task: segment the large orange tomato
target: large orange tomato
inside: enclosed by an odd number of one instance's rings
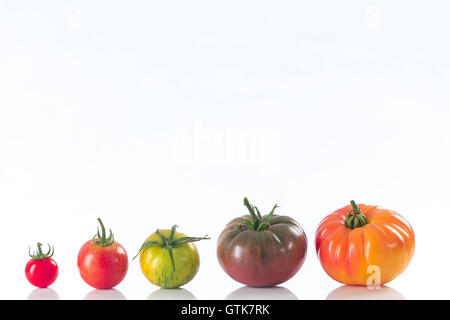
[[[326,273],[335,280],[342,283],[352,285],[363,285],[384,284],[390,282],[405,270],[413,256],[415,248],[415,238],[413,230],[407,221],[396,212],[375,206],[360,204],[356,205],[353,200],[350,205],[342,208],[325,217],[321,222],[316,232],[315,244],[318,257]]]

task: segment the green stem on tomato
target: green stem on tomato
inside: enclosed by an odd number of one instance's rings
[[[35,252],[31,253],[31,248],[29,247],[28,255],[34,260],[41,260],[46,258],[50,258],[53,256],[54,252],[54,247],[50,246],[50,244],[48,244],[48,249],[47,253],[43,253],[42,250],[42,245],[39,241],[37,244],[37,252]]]
[[[208,234],[203,237],[184,237],[176,238],[176,231],[177,225],[173,225],[169,237],[165,237],[160,231],[159,228],[155,233],[160,237],[161,241],[153,240],[144,242],[141,246],[138,252],[133,260],[139,255],[141,251],[150,246],[154,245],[162,247],[167,249],[171,260],[174,272],[176,271],[174,258],[173,253],[173,249],[184,245],[189,243],[204,240],[209,240]]]
[[[97,226],[97,234],[93,237],[92,241],[96,244],[102,247],[111,246],[114,242],[114,235],[111,229],[109,229],[109,235],[110,236],[106,237],[106,230],[101,218],[97,218],[100,225],[101,230],[101,234]]]
[[[258,208],[255,206],[251,205],[247,197],[244,197],[244,206],[246,206],[251,216],[251,219],[244,218],[240,226],[246,226],[249,230],[254,231],[263,231],[270,227],[270,222],[273,217],[275,209],[279,207],[277,204],[273,207],[270,213],[263,219]]]
[[[367,224],[367,220],[366,216],[362,213],[360,209],[356,204],[354,200],[350,201],[352,208],[347,215],[344,220],[344,222],[345,226],[351,229],[362,227]]]

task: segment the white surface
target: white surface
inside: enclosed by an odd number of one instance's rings
[[[1,1],[0,6],[0,197],[1,231],[0,298],[7,299],[58,297],[62,299],[103,298],[147,299],[164,297],[210,299],[258,297],[312,299],[347,298],[355,293],[329,278],[319,265],[313,247],[315,229],[322,218],[352,199],[396,210],[409,220],[416,233],[416,253],[408,269],[382,292],[368,293],[369,297],[419,299],[450,298],[448,270],[450,259],[448,251],[450,156],[450,96],[449,2],[443,1],[319,1],[304,4],[294,1],[153,1],[114,2],[110,1],[26,1]],[[309,243],[308,259],[299,273],[280,288],[256,290],[241,288],[220,269],[215,253],[217,235],[229,220],[246,212],[241,200],[245,196],[266,211],[279,202],[279,213],[297,218],[307,232]],[[167,292],[150,284],[142,275],[137,261],[131,262],[128,275],[115,291],[95,292],[80,279],[75,261],[79,247],[95,233],[99,215],[132,257],[144,239],[157,228],[167,228],[177,223],[181,231],[193,236],[208,234],[214,238],[198,244],[202,263],[197,277],[182,290]],[[35,290],[24,277],[28,246],[38,241],[54,243],[61,274],[50,290]]]

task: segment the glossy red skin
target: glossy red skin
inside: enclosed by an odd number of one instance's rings
[[[57,279],[58,273],[58,267],[56,262],[51,258],[45,258],[40,260],[36,260],[30,259],[26,265],[25,270],[26,277],[31,284],[37,287],[42,288],[46,288],[52,284]]]
[[[126,276],[128,268],[128,259],[126,251],[118,242],[115,242],[111,245],[102,247],[89,240],[81,248],[78,255],[78,266],[82,279],[89,285],[97,289],[109,289],[114,287],[120,283]]]
[[[270,223],[270,227],[264,231],[252,231],[245,227],[238,227],[242,222],[243,218],[251,219],[251,216],[247,215],[235,219],[228,223],[226,227],[219,237],[217,249],[217,255],[221,266],[228,275],[235,280],[243,284],[254,287],[271,287],[282,283],[286,281],[296,274],[305,261],[307,249],[307,238],[301,226],[292,218],[285,216],[280,216],[274,215]]]

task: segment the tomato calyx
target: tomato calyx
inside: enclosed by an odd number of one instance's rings
[[[48,251],[47,253],[43,253],[42,250],[42,245],[39,241],[37,244],[37,251],[33,251],[35,252],[31,253],[31,248],[29,248],[29,252],[28,253],[30,257],[34,260],[40,260],[53,257],[54,251],[54,246],[50,246],[50,244],[48,244]]]
[[[185,237],[175,238],[176,228],[179,226],[173,225],[169,237],[164,236],[158,228],[155,233],[160,237],[161,241],[153,240],[144,242],[136,255],[133,260],[139,255],[141,251],[150,246],[155,245],[159,246],[168,250],[169,254],[172,264],[174,273],[176,271],[174,259],[173,254],[173,249],[184,245],[188,243],[193,242],[204,240],[210,240],[207,234],[203,237]]]
[[[270,222],[273,217],[275,209],[279,207],[276,203],[270,213],[263,219],[261,214],[259,210],[256,206],[251,205],[247,197],[244,197],[244,206],[246,206],[252,218],[251,220],[246,218],[243,219],[239,227],[246,227],[250,230],[255,231],[264,231],[270,226]]]
[[[109,233],[110,232],[108,237],[106,237],[106,231],[101,219],[97,218],[101,228],[101,235],[97,226],[97,234],[93,237],[92,241],[96,244],[102,247],[111,246],[114,242],[114,235],[111,229],[109,229]]]
[[[354,200],[350,201],[352,208],[347,215],[344,220],[344,222],[345,226],[351,229],[356,229],[354,228],[362,227],[367,224],[367,219],[366,217],[361,211],[356,204]]]

